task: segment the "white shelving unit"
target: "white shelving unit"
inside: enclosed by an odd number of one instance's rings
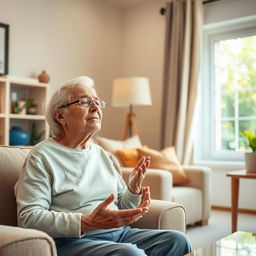
[[[33,123],[35,123],[38,134],[39,133],[43,132],[42,140],[49,136],[49,128],[46,122],[44,115],[44,107],[47,99],[48,93],[48,84],[44,83],[39,83],[37,79],[24,78],[11,76],[0,76],[0,144],[5,145],[9,145],[10,139],[10,129],[14,126],[20,126],[24,130],[30,133],[32,128]],[[12,113],[11,103],[11,93],[16,91],[17,100],[21,100],[30,98],[34,99],[37,105],[37,110],[36,114],[20,114]]]

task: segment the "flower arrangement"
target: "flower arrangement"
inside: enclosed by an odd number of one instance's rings
[[[256,129],[254,134],[248,130],[244,130],[246,131],[243,131],[243,135],[247,138],[249,143],[249,147],[251,148],[253,152],[256,152]]]

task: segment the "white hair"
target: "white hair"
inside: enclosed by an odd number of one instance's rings
[[[45,115],[47,121],[49,125],[51,130],[51,135],[56,136],[60,134],[62,130],[62,127],[56,119],[55,116],[57,110],[60,106],[69,102],[71,97],[70,90],[74,89],[77,86],[81,86],[79,85],[85,86],[89,88],[94,88],[94,81],[90,78],[85,76],[81,76],[65,82],[61,85],[61,86],[53,95],[47,105]]]

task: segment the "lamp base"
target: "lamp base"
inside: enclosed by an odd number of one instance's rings
[[[131,112],[127,114],[126,122],[125,124],[124,139],[126,139],[133,136],[138,134],[138,128],[136,120],[136,114]]]

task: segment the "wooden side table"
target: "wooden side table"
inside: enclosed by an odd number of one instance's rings
[[[231,203],[232,221],[232,233],[236,232],[237,230],[237,220],[238,208],[239,190],[239,185],[240,179],[244,178],[245,179],[256,179],[256,173],[247,173],[246,170],[238,170],[240,171],[236,171],[228,172],[226,176],[231,177]]]

